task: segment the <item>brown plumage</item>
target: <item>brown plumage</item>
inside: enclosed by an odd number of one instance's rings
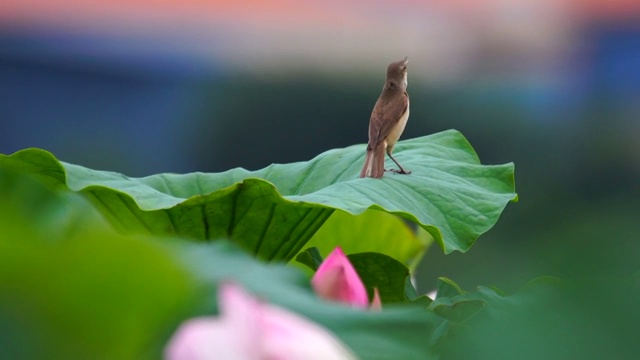
[[[412,173],[403,168],[392,155],[393,148],[405,128],[409,115],[409,97],[407,91],[407,68],[408,58],[392,63],[387,68],[386,80],[382,92],[375,105],[371,115],[369,127],[369,139],[365,161],[360,177],[381,178],[385,171],[384,166],[385,152],[400,169],[391,171],[402,174]]]

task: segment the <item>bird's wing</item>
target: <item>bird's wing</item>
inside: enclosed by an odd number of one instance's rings
[[[398,122],[403,114],[407,111],[409,100],[407,91],[387,97],[381,95],[375,105],[371,115],[369,129],[369,142],[368,147],[373,148],[387,137]]]

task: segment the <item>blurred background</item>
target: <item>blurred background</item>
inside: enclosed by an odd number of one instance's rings
[[[515,162],[519,203],[509,205],[498,224],[467,253],[446,255],[432,247],[419,268],[419,288],[425,292],[434,289],[437,276],[448,276],[469,290],[480,284],[515,291],[534,276],[551,275],[573,278],[591,275],[631,275],[638,271],[640,216],[640,27],[640,2],[633,0],[591,0],[323,1],[274,0],[237,2],[209,0],[113,0],[109,2],[5,0],[0,5],[0,153],[9,153],[31,146],[47,149],[64,161],[139,177],[160,172],[220,171],[239,166],[254,170],[276,162],[305,161],[328,149],[366,142],[369,116],[381,89],[387,63],[408,56],[412,114],[403,138],[416,137],[452,128],[463,131],[485,164]]]

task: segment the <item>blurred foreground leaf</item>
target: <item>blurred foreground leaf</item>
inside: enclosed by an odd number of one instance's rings
[[[192,283],[187,272],[175,263],[164,249],[147,239],[122,237],[114,233],[88,203],[79,195],[71,193],[54,193],[31,178],[0,169],[0,283],[0,358],[66,359],[81,358],[133,358],[147,351],[149,344],[166,335],[178,318],[176,311],[185,306]]]
[[[369,312],[319,300],[311,290],[307,278],[301,273],[286,265],[266,265],[225,241],[206,244],[172,240],[162,237],[116,235],[80,195],[68,192],[56,192],[27,176],[0,169],[0,272],[0,358],[115,358],[119,359],[159,358],[165,343],[180,323],[190,317],[216,314],[216,289],[221,282],[236,281],[261,298],[293,310],[325,326],[362,358],[380,358],[399,357],[409,359],[428,359],[428,349],[423,339],[441,319],[417,307],[396,308],[383,312]],[[76,220],[72,223],[57,213],[64,210]]]
[[[636,334],[640,288],[637,274],[626,279],[606,278],[570,282],[549,278],[537,279],[516,294],[507,295],[489,287],[479,287],[475,292],[466,292],[450,280],[442,278],[437,299],[385,305],[382,311],[365,311],[319,300],[313,293],[305,276],[289,266],[263,264],[226,241],[205,244],[159,237],[117,235],[98,215],[85,198],[73,192],[51,189],[52,183],[45,178],[28,176],[0,168],[0,328],[0,358],[137,358],[160,358],[165,343],[180,323],[190,317],[216,314],[216,288],[221,282],[236,281],[261,298],[297,312],[325,326],[363,359],[421,359],[442,358],[539,359],[638,358]],[[372,263],[355,258],[365,279],[376,278],[378,267],[404,276],[405,266],[385,254],[362,254],[363,258],[379,258]]]
[[[448,359],[467,359],[471,358],[486,359],[637,359],[640,355],[640,350],[637,345],[637,320],[640,316],[640,310],[637,305],[640,300],[640,284],[631,276],[627,278],[583,278],[572,282],[550,277],[541,277],[533,280],[514,295],[506,295],[495,289],[481,286],[474,292],[464,292],[458,296],[451,292],[452,297],[438,297],[430,306],[431,310],[446,318],[431,338],[431,350]]]

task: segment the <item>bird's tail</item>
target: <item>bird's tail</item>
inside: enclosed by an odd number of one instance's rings
[[[381,178],[384,174],[385,147],[385,143],[381,142],[373,149],[368,148],[365,160],[364,166],[360,174],[361,178],[367,177],[376,178]]]

